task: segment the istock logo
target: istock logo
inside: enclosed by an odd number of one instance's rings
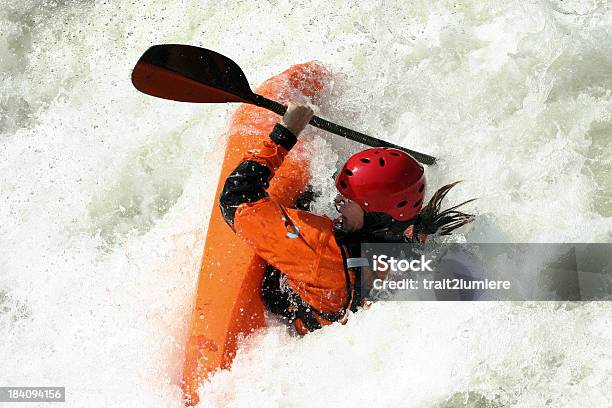
[[[385,272],[389,271],[394,272],[396,271],[403,272],[411,271],[416,272],[433,272],[433,269],[429,265],[432,261],[432,259],[426,259],[424,255],[421,255],[420,259],[397,259],[394,257],[390,257],[386,255],[373,255],[373,271]]]

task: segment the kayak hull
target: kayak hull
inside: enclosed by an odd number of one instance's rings
[[[255,106],[245,104],[240,106],[234,114],[230,123],[227,145],[209,225],[197,284],[195,302],[188,333],[181,385],[185,406],[195,405],[199,402],[198,388],[216,370],[229,368],[241,339],[257,330],[265,327],[264,306],[260,293],[261,284],[266,265],[244,242],[239,239],[225,222],[217,205],[224,182],[231,172],[238,166],[247,150],[261,143],[281,119],[277,114]],[[324,91],[329,75],[323,66],[314,61],[294,66],[280,74],[269,79],[257,89],[256,93],[285,104],[290,100],[306,97],[315,103]],[[272,197],[284,205],[291,207],[309,180],[309,164],[298,144],[287,157],[272,181],[268,191]]]

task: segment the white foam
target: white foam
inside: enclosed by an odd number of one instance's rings
[[[480,217],[465,237],[472,241],[556,242],[609,242],[612,237],[610,160],[611,82],[609,75],[612,13],[606,2],[416,2],[359,3],[257,1],[204,4],[186,1],[118,4],[25,1],[0,7],[0,309],[0,385],[57,385],[68,387],[67,406],[177,406],[180,360],[207,223],[222,157],[223,133],[234,107],[171,103],[141,95],[130,86],[130,69],[147,46],[162,42],[189,43],[215,49],[233,58],[244,70],[253,85],[295,63],[317,58],[334,71],[334,86],[321,114],[358,130],[440,157],[439,166],[427,169],[430,190],[447,182],[466,179],[448,199],[480,198],[473,208]],[[609,406],[610,306],[598,303],[562,310],[550,305],[454,305],[384,303],[354,317],[347,326],[333,326],[298,341],[278,326],[252,340],[231,371],[218,374],[203,389],[210,406],[298,406],[350,404],[436,406],[472,398],[513,402],[520,406],[567,406]],[[334,194],[331,178],[336,164],[358,148],[313,130],[315,137],[314,181],[325,188],[316,210],[330,211],[325,201]]]

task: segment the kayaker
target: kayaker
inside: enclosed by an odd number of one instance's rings
[[[350,157],[336,177],[336,187],[340,193],[334,202],[340,216],[334,220],[302,209],[284,207],[272,199],[266,192],[269,182],[287,154],[297,142],[297,138],[313,116],[313,111],[306,105],[290,104],[282,122],[276,125],[267,140],[247,153],[241,163],[228,177],[220,197],[220,207],[224,218],[237,235],[247,242],[258,256],[269,264],[262,286],[262,295],[269,310],[283,316],[294,324],[298,333],[304,334],[345,318],[349,310],[354,311],[361,305],[361,295],[354,260],[359,258],[361,242],[424,242],[427,236],[436,233],[446,235],[474,218],[456,209],[464,203],[440,212],[442,200],[455,183],[443,187],[434,194],[428,204],[422,207],[426,187],[423,167],[409,155],[396,149],[376,148],[368,149]]]

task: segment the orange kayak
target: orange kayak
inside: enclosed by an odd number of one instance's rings
[[[266,326],[260,289],[266,263],[237,237],[223,219],[218,204],[213,207],[200,269],[194,308],[191,319],[186,347],[181,386],[186,407],[195,405],[199,402],[198,388],[216,370],[229,368],[235,355],[240,339]],[[268,136],[274,125],[281,120],[279,116],[265,109],[246,104],[240,106],[231,119],[226,150],[215,198],[216,204],[226,178],[240,163],[245,152]],[[328,71],[315,61],[294,66],[269,79],[257,89],[256,93],[284,104],[303,95],[315,103],[327,84]],[[309,164],[297,144],[273,178],[268,193],[283,205],[292,206],[309,179]]]

